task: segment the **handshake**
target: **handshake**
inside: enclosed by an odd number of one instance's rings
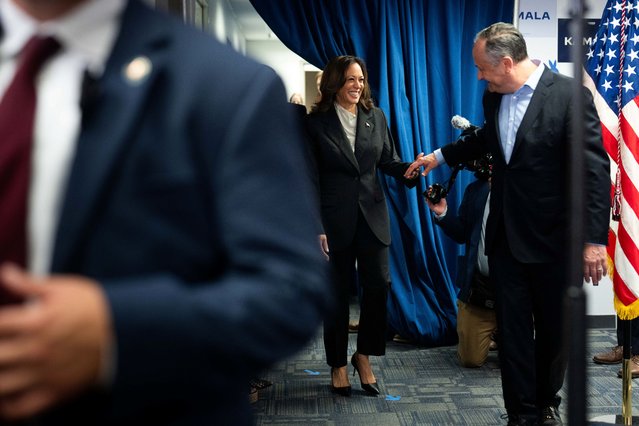
[[[433,153],[426,155],[424,153],[420,153],[406,171],[404,175],[405,179],[415,179],[418,175],[420,166],[424,168],[422,175],[426,177],[431,170],[439,165],[437,159]],[[456,115],[451,118],[451,125],[455,128],[463,130],[462,137],[466,132],[470,133],[479,128],[471,123],[464,117]]]
[[[414,179],[418,176],[420,167],[423,167],[422,175],[426,176],[431,170],[439,165],[437,159],[433,153],[426,155],[423,153],[419,153],[414,162],[409,166],[404,175],[405,179]]]

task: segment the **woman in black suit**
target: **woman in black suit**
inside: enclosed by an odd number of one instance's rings
[[[383,111],[373,105],[365,65],[362,59],[352,56],[339,56],[330,61],[323,72],[320,84],[321,97],[305,120],[311,146],[314,177],[321,201],[321,219],[320,244],[333,268],[337,303],[335,313],[324,323],[324,341],[328,364],[331,368],[331,387],[334,392],[347,396],[351,391],[347,371],[349,304],[349,291],[357,274],[362,293],[357,348],[351,359],[351,363],[359,374],[362,387],[369,394],[378,395],[379,391],[369,360],[369,355],[381,356],[385,353],[387,310],[386,306],[390,277],[388,263],[388,247],[390,243],[389,217],[384,193],[377,176],[377,170],[401,180],[411,188],[417,181],[403,179],[403,175],[410,165],[399,160]]]

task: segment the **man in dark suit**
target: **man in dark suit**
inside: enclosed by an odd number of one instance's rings
[[[495,300],[493,287],[489,279],[488,261],[484,253],[485,228],[490,190],[489,176],[490,172],[488,161],[484,161],[486,168],[476,170],[475,175],[479,178],[466,187],[462,201],[456,214],[450,211],[445,197],[435,204],[428,196],[426,200],[429,208],[434,214],[435,224],[441,227],[446,235],[461,244],[465,244],[465,255],[461,256],[457,266],[457,283],[459,287],[457,306],[458,360],[463,367],[479,367],[485,363],[490,349],[496,345],[493,339],[497,329],[494,307]]]
[[[488,83],[483,102],[485,121],[483,127],[461,139],[419,159],[425,174],[443,161],[451,165],[479,157],[483,152],[492,152],[494,160],[489,217],[486,232],[486,245],[491,277],[496,285],[498,327],[500,331],[500,359],[504,400],[510,424],[562,424],[557,409],[561,400],[557,394],[563,383],[565,363],[561,353],[562,306],[567,277],[568,190],[565,178],[569,167],[568,146],[571,141],[571,115],[573,107],[573,84],[571,79],[552,72],[528,58],[525,42],[520,32],[510,24],[496,23],[477,34],[472,55],[478,70],[478,77]],[[610,207],[609,186],[609,162],[602,145],[599,120],[590,95],[583,89],[586,100],[584,126],[585,192],[588,196],[585,211],[584,279],[596,283],[606,274],[606,247]]]
[[[252,424],[247,394],[249,377],[302,347],[317,330],[331,294],[325,278],[326,263],[317,249],[315,224],[310,220],[316,208],[305,172],[302,136],[289,111],[283,85],[273,71],[246,58],[207,35],[149,7],[139,0],[1,0],[0,73],[5,83],[20,64],[21,46],[35,33],[54,36],[62,46],[38,74],[31,199],[40,209],[29,208],[29,253],[25,265],[10,265],[0,258],[0,289],[26,302],[0,307],[0,421],[27,420],[38,425],[173,425]],[[39,154],[53,143],[57,152],[40,162]],[[80,95],[81,78],[86,69],[91,75]],[[7,84],[0,84],[1,98]]]

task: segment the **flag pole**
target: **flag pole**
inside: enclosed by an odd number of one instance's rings
[[[623,344],[622,377],[622,416],[624,425],[633,425],[632,408],[632,381],[630,364],[631,352],[631,320],[621,320],[621,325],[623,332]]]
[[[573,0],[571,15],[571,30],[574,41],[572,51],[574,68],[573,97],[572,138],[569,144],[569,187],[571,188],[569,202],[570,226],[566,236],[568,243],[568,285],[565,298],[564,342],[569,345],[567,349],[568,397],[568,424],[572,426],[581,426],[586,424],[586,369],[584,353],[586,346],[586,329],[585,325],[586,305],[586,296],[583,286],[583,253],[584,229],[583,212],[585,207],[584,202],[584,132],[583,125],[585,116],[583,86],[581,79],[584,53],[583,44],[583,32],[584,0]]]
[[[632,353],[631,331],[632,325],[630,320],[625,319],[620,321],[617,327],[622,327],[623,334],[622,381],[622,417],[624,425],[633,425],[632,406],[632,376],[630,364]],[[625,46],[627,39],[627,24],[626,20],[627,0],[623,0],[621,4],[622,9],[621,22],[621,38],[619,46],[619,90],[618,94],[620,109],[619,113],[621,117],[622,93],[623,87],[622,83],[625,54]],[[617,209],[613,208],[613,220],[620,220],[619,204]],[[618,202],[617,197],[619,189],[619,182],[616,182],[615,202]],[[621,146],[621,121],[619,124],[618,142]],[[617,161],[621,162],[621,158]]]
[[[623,349],[621,374],[622,380],[622,416],[607,415],[596,418],[590,425],[619,424],[628,425],[639,424],[639,419],[632,416],[632,374],[630,365],[632,348],[631,338],[632,326],[630,319],[621,319],[618,314],[619,319],[617,327],[622,333],[622,339],[621,344]],[[626,32],[629,22],[626,18],[626,11],[628,11],[628,0],[622,0],[614,5],[614,9],[618,8],[621,13],[621,19],[615,21],[614,25],[620,26],[620,40],[615,39],[619,44],[619,74],[617,104],[619,109],[618,113],[617,144],[618,142],[617,163],[618,167],[614,185],[615,190],[612,209],[612,219],[619,222],[621,218],[620,212],[621,206],[620,173],[622,163],[620,151],[622,143],[621,125],[622,107],[622,91],[625,87],[622,81],[623,79],[625,52],[625,45],[628,33]],[[583,53],[582,32],[573,34],[575,41],[573,50],[574,54],[575,76],[582,75]],[[582,18],[577,26],[581,32],[583,19]],[[609,0],[607,10],[612,10],[613,6]],[[575,3],[582,2],[584,0],[575,0]],[[615,53],[611,50],[613,57]]]

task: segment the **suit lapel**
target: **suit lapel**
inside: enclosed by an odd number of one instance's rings
[[[547,97],[550,92],[550,87],[552,84],[552,72],[545,68],[537,86],[533,93],[532,97],[520,124],[519,128],[518,128],[511,158],[514,156],[518,148],[521,144],[523,138],[531,128],[537,117],[542,110],[546,101]]]
[[[136,0],[130,0],[123,14],[121,29],[103,75],[97,81],[99,90],[92,109],[83,111],[82,129],[80,133],[63,204],[55,241],[52,269],[56,271],[68,267],[84,235],[87,235],[90,218],[94,216],[100,207],[98,202],[117,168],[117,160],[132,139],[131,135],[136,122],[142,111],[150,89],[163,63],[162,56],[155,48],[166,36],[161,24],[147,13],[141,13],[144,7]]]
[[[331,142],[337,145],[348,161],[354,166],[357,171],[359,171],[359,166],[354,153],[343,129],[335,108],[331,108],[326,114],[326,119],[325,123],[327,135]]]
[[[493,155],[499,156],[505,163],[505,156],[503,150],[500,132],[499,119],[500,103],[501,105],[502,95],[497,93],[491,92],[486,92],[486,96],[488,97],[487,106],[491,106],[489,110],[487,111],[491,113],[486,115],[486,120],[492,120],[492,125],[495,130],[495,134],[497,150],[493,150]]]
[[[358,112],[355,147],[355,157],[359,165],[362,164],[364,153],[372,151],[368,149],[371,143],[371,135],[375,124],[373,119],[372,110],[368,111],[368,112],[358,105]]]

